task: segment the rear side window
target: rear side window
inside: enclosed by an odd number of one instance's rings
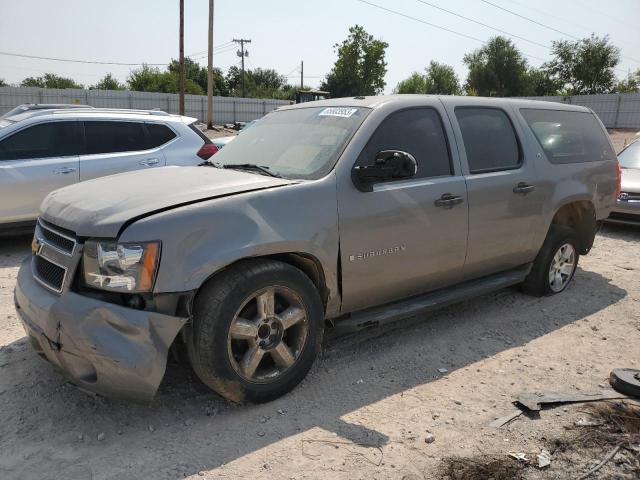
[[[147,123],[146,127],[149,134],[148,144],[148,148],[155,148],[165,144],[171,140],[176,137],[175,132],[165,125],[159,124]]]
[[[397,150],[407,152],[414,156],[418,166],[415,178],[420,178],[452,175],[452,171],[446,135],[439,114],[433,108],[415,108],[390,114],[381,124],[374,133],[358,159],[357,165],[365,165],[373,163],[377,153],[384,150]]]
[[[146,136],[143,123],[139,122],[95,121],[85,121],[86,154],[92,154],[113,153],[145,150],[148,148]]]
[[[52,122],[32,126],[19,131],[0,141],[0,160],[32,159],[71,156],[80,154],[81,142],[78,133],[78,122]]]
[[[470,171],[473,174],[512,169],[518,167],[521,162],[520,148],[513,125],[505,112],[496,108],[459,107],[454,110],[460,127]]]
[[[558,164],[589,162],[610,159],[614,157],[614,153],[604,132],[595,116],[589,112],[563,111],[540,109],[521,109],[520,112],[530,127],[550,162]]]

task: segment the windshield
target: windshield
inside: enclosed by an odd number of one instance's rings
[[[629,168],[640,169],[640,141],[635,141],[620,153],[618,157],[621,168]]]
[[[369,109],[352,107],[312,107],[272,112],[244,131],[234,141],[229,143],[211,159],[214,164],[229,168],[234,165],[253,164],[266,168],[270,173],[287,178],[300,179],[318,179],[330,172],[347,143],[369,113]]]

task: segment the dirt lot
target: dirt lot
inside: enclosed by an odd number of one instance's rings
[[[584,404],[544,410],[538,418],[521,417],[502,429],[490,428],[487,423],[514,410],[511,401],[521,391],[598,392],[613,367],[640,367],[640,229],[607,225],[600,233],[592,253],[582,259],[574,282],[566,293],[552,298],[533,298],[510,289],[479,298],[392,327],[325,341],[324,353],[308,377],[294,392],[272,403],[258,406],[230,406],[202,387],[187,366],[171,365],[154,404],[136,405],[90,396],[76,389],[33,352],[16,317],[11,296],[20,260],[28,254],[29,237],[0,241],[0,479],[108,479],[245,478],[394,478],[403,479],[441,478],[442,458],[456,456],[505,459],[507,452],[538,452],[566,433],[565,428],[583,416]],[[550,469],[527,469],[524,478],[577,478],[607,453],[597,448],[573,453],[554,453]],[[629,478],[628,463],[609,463],[595,478]],[[431,433],[436,441],[425,442]]]

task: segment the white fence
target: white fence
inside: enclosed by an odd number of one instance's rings
[[[178,113],[178,95],[160,93],[71,89],[47,89],[31,87],[0,87],[0,115],[23,103],[78,103],[107,108],[160,109],[170,113]],[[526,97],[531,99],[567,103],[589,107],[594,110],[608,128],[625,128],[640,129],[640,93],[627,93],[623,94],[609,94],[570,96]],[[250,99],[231,97],[214,97],[214,123],[220,124],[238,121],[246,122],[256,119],[277,108],[291,102],[271,99]],[[186,115],[205,121],[207,112],[207,96],[185,95],[185,105]]]
[[[39,103],[84,104],[106,108],[158,109],[171,113],[178,113],[179,101],[179,96],[175,94],[123,91],[114,91],[71,89],[50,89],[31,87],[0,87],[0,115],[21,104],[28,103]],[[289,105],[288,101],[268,99],[250,99],[231,97],[214,97],[214,124],[232,123],[236,121],[247,122],[258,118],[283,105]],[[185,95],[185,115],[197,118],[202,121],[206,121],[207,111],[207,97],[198,95]]]
[[[621,128],[640,129],[640,93],[624,93],[622,94],[605,94],[587,95],[569,96],[525,97],[531,99],[558,102],[584,106],[592,109],[599,117],[607,128]]]

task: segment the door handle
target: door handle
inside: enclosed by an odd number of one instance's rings
[[[160,161],[156,158],[150,158],[152,159],[148,159],[142,160],[138,163],[143,166],[148,166],[157,165],[159,162]]]
[[[53,171],[54,174],[60,174],[64,175],[75,172],[78,169],[71,167],[64,167]]]
[[[435,200],[434,204],[439,207],[450,208],[458,204],[463,203],[464,199],[460,196],[453,195],[448,193],[444,193],[440,199]]]
[[[535,185],[531,185],[524,182],[520,182],[513,188],[513,192],[517,194],[525,195],[535,190]]]

